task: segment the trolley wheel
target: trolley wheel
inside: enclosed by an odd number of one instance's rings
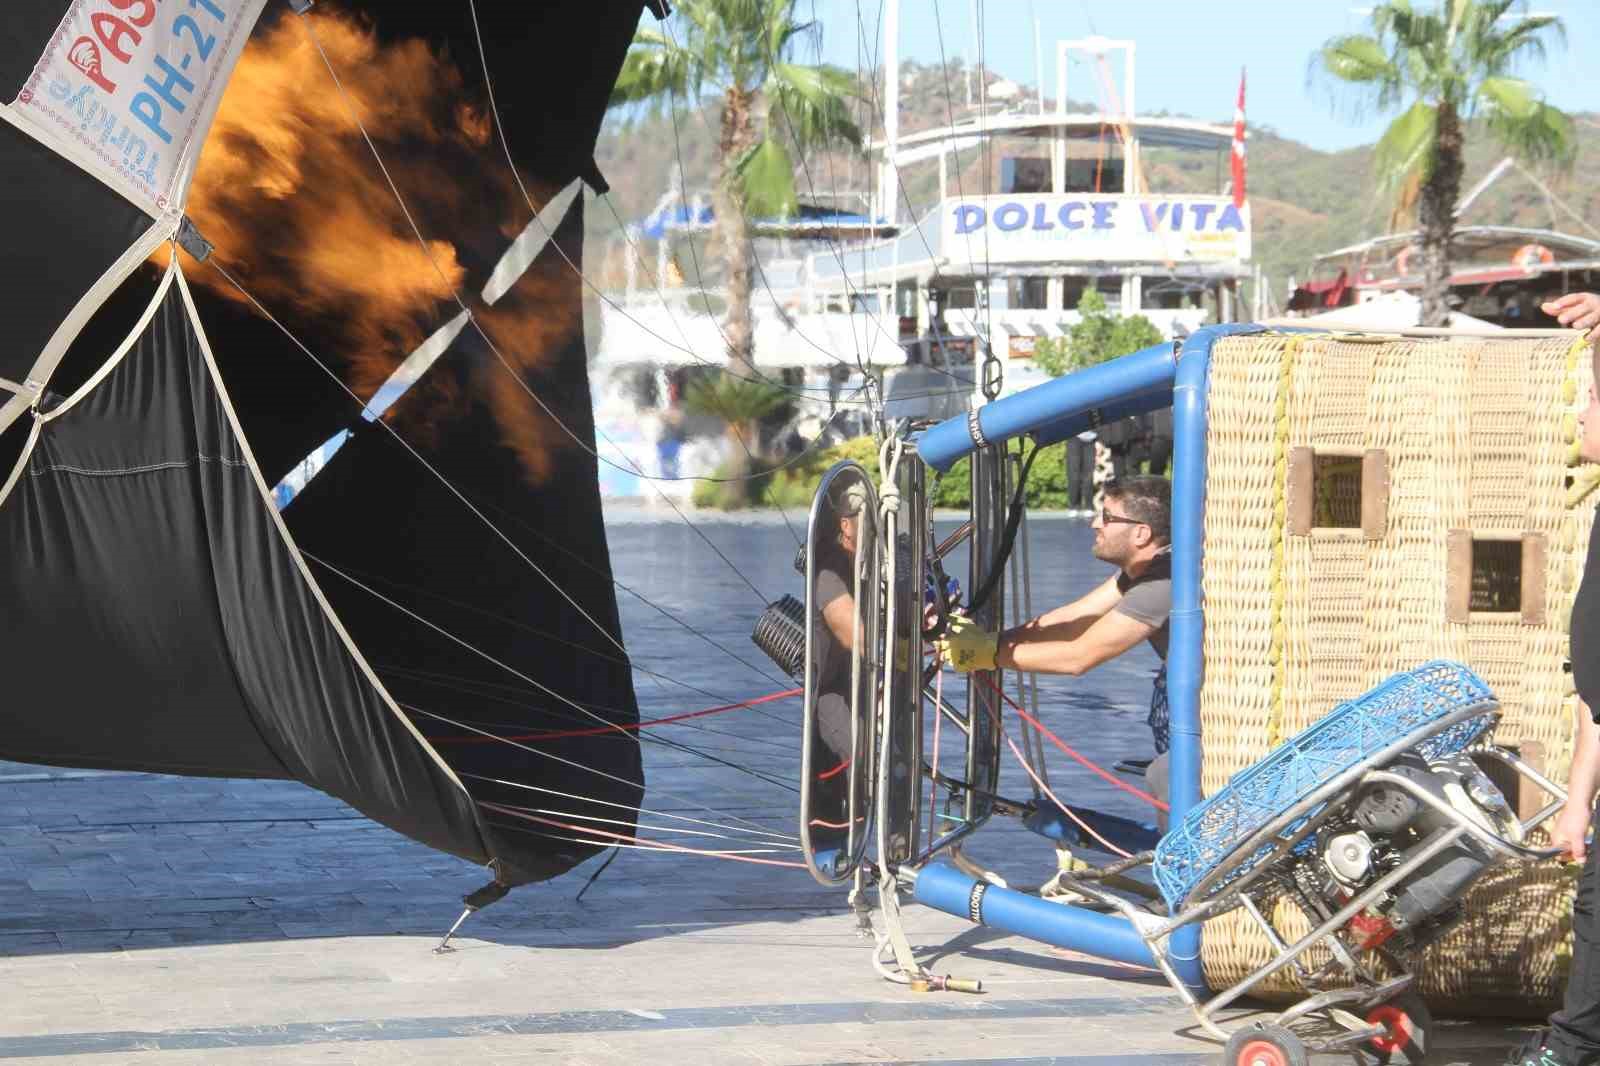
[[[1431,1038],[1432,1020],[1431,1013],[1420,995],[1409,991],[1388,1002],[1370,1010],[1365,1018],[1369,1023],[1385,1025],[1388,1035],[1372,1038],[1371,1045],[1379,1064],[1392,1063],[1416,1064],[1424,1061]]]
[[[1309,1057],[1305,1045],[1293,1032],[1280,1026],[1258,1023],[1231,1035],[1223,1053],[1223,1063],[1227,1066],[1309,1066]]]

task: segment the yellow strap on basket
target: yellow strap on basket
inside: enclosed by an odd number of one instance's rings
[[[1271,562],[1272,609],[1270,655],[1273,668],[1272,695],[1267,734],[1267,746],[1270,751],[1281,742],[1283,733],[1286,644],[1283,617],[1285,601],[1284,569],[1286,564],[1287,520],[1287,482],[1290,424],[1288,409],[1295,362],[1306,340],[1305,334],[1287,337],[1282,350],[1275,416],[1274,538]]]
[[[1591,348],[1586,336],[1579,336],[1567,352],[1567,378],[1564,384],[1563,397],[1568,405],[1576,403],[1578,395],[1578,379],[1579,355]],[[1590,465],[1586,470],[1574,476],[1572,485],[1568,489],[1566,504],[1568,509],[1577,508],[1600,484],[1600,467]],[[1576,414],[1569,412],[1563,419],[1563,432],[1569,439],[1566,463],[1570,468],[1585,465],[1581,453],[1581,429]]]

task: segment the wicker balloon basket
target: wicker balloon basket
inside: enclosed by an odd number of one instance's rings
[[[1594,516],[1594,498],[1580,499],[1596,471],[1576,464],[1576,418],[1591,382],[1589,348],[1571,333],[1523,331],[1504,335],[1370,335],[1272,333],[1223,338],[1213,348],[1210,389],[1205,557],[1205,677],[1201,700],[1206,794],[1337,705],[1398,672],[1441,657],[1467,664],[1491,685],[1504,710],[1495,738],[1561,781],[1570,764],[1575,697],[1567,664],[1569,618]],[[1560,996],[1570,934],[1571,874],[1552,863],[1538,869],[1507,867],[1482,881],[1465,902],[1465,920],[1429,950],[1422,967],[1424,990],[1438,1008],[1529,1015],[1545,1013]],[[1229,985],[1270,959],[1269,943],[1242,911],[1207,926],[1203,961],[1212,987]],[[1290,972],[1267,989],[1268,997],[1295,993]]]

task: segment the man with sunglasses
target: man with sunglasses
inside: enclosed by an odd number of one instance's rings
[[[1165,671],[1171,604],[1170,483],[1163,477],[1138,476],[1106,482],[1103,489],[1104,506],[1094,519],[1093,556],[1118,567],[1118,572],[1086,595],[1010,630],[993,634],[963,616],[952,617],[946,637],[937,643],[942,656],[959,672],[1000,668],[1041,673],[1080,675],[1147,640],[1164,663],[1155,678],[1148,721],[1153,733],[1157,757],[1146,778],[1157,795],[1166,793],[1165,757],[1170,734]]]

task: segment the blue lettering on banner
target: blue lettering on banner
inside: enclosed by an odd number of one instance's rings
[[[994,222],[996,227],[1003,231],[1008,232],[1020,229],[1028,223],[1028,211],[1019,203],[1005,203],[994,211]]]
[[[957,235],[967,235],[990,227],[1008,233],[1027,228],[1036,233],[1049,233],[1057,230],[1080,231],[1089,228],[1098,231],[1116,231],[1118,206],[1131,201],[1104,200],[1094,201],[1073,199],[1062,202],[1039,199],[1028,202],[1004,201],[990,209],[974,204],[954,204],[954,230]],[[1137,204],[1146,232],[1244,232],[1246,226],[1240,210],[1229,202],[1188,202],[1176,200],[1135,199],[1130,202]]]
[[[204,33],[193,15],[180,13],[174,20],[171,28],[174,41],[187,37],[192,43],[194,52],[186,52],[176,65],[163,54],[154,55],[154,62],[161,76],[146,74],[143,80],[146,89],[134,95],[128,106],[132,116],[165,144],[172,143],[172,133],[167,127],[166,118],[169,111],[179,114],[185,113],[196,84],[187,74],[196,59],[203,65],[209,60],[216,43],[215,35]],[[221,22],[226,21],[226,12],[212,0],[188,0],[189,9],[202,12]]]
[[[57,76],[51,82],[47,90],[51,98],[69,107],[78,119],[80,131],[95,136],[102,148],[121,150],[120,168],[147,184],[153,182],[160,157],[158,152],[152,151],[147,143],[113,113],[110,107],[100,102],[98,94],[87,84],[75,87],[68,79]]]

